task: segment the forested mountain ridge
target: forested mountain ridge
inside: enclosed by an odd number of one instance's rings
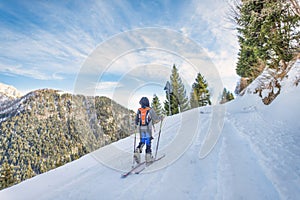
[[[134,127],[133,124],[134,112],[125,108],[108,98],[104,97],[88,97],[81,95],[73,95],[50,89],[44,89],[33,91],[22,97],[1,102],[0,111],[0,143],[1,189],[31,177],[62,165],[96,149],[131,134]]]

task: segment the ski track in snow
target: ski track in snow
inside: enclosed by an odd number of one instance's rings
[[[248,141],[243,137],[233,124],[229,123],[228,118],[224,128],[227,134],[223,136],[221,152],[219,157],[220,161],[220,184],[221,182],[220,188],[222,196],[221,195],[222,199],[278,199],[278,195],[275,188],[265,175],[258,162],[258,159],[255,153],[252,151]]]

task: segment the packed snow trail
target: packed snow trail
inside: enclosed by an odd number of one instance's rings
[[[257,159],[262,169],[277,191],[281,199],[295,199],[300,196],[300,126],[299,122],[300,112],[299,106],[297,102],[300,102],[299,87],[296,90],[284,95],[280,96],[269,106],[264,106],[258,103],[256,104],[259,106],[249,106],[244,110],[247,114],[240,112],[236,112],[227,118],[234,124],[241,136],[247,140],[251,148],[251,151],[256,154]],[[253,105],[253,101],[249,100]],[[248,120],[248,124],[244,122]],[[238,104],[239,102],[234,103]]]
[[[35,177],[10,188],[0,191],[0,199],[6,200],[17,199],[110,199],[228,199],[296,199],[300,196],[300,127],[299,123],[300,115],[299,105],[300,99],[300,88],[295,88],[288,93],[278,97],[270,106],[263,105],[259,99],[253,96],[241,97],[225,105],[224,125],[219,139],[210,153],[203,159],[199,159],[199,153],[205,139],[212,124],[212,107],[208,107],[191,110],[184,113],[166,118],[162,128],[160,142],[159,155],[166,153],[166,157],[159,162],[155,163],[139,175],[133,175],[125,179],[121,179],[120,175],[131,167],[132,161],[132,154],[133,136],[124,139],[100,149],[64,166]],[[155,136],[153,148],[154,150],[157,136]],[[183,147],[178,146],[180,142],[184,143]],[[190,134],[196,130],[197,134]],[[184,140],[186,135],[189,140]]]

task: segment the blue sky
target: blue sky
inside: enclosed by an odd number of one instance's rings
[[[8,1],[0,1],[0,82],[14,86],[23,93],[40,88],[53,88],[71,92],[76,90],[76,82],[90,55],[105,45],[112,45],[103,53],[111,59],[110,65],[101,71],[93,89],[95,95],[104,95],[113,97],[122,104],[132,105],[142,94],[151,97],[154,93],[164,97],[164,91],[160,88],[169,77],[172,65],[176,64],[189,93],[189,86],[196,76],[195,72],[189,69],[189,61],[184,58],[177,52],[163,51],[157,48],[136,49],[121,55],[116,54],[122,45],[128,45],[140,43],[146,44],[151,47],[161,47],[161,43],[172,39],[163,34],[156,36],[157,40],[144,37],[129,37],[128,41],[121,42],[117,44],[113,42],[106,42],[122,36],[124,32],[151,27],[159,29],[166,29],[174,31],[195,42],[210,59],[217,69],[225,87],[233,91],[238,78],[235,73],[235,65],[238,48],[237,40],[233,26],[226,17],[229,5],[227,0],[176,1],[172,0],[158,1],[129,1],[114,0],[110,1],[90,0],[86,1],[72,0],[61,0],[53,1],[33,0],[28,1],[12,0]],[[138,70],[148,69],[148,76],[137,75]],[[132,95],[122,102],[120,94],[125,96]],[[93,66],[88,73],[93,74]],[[134,82],[134,76],[138,81]]]

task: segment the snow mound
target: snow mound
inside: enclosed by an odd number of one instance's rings
[[[286,69],[283,69],[283,68],[278,71],[275,70],[270,68],[265,69],[242,93],[243,94],[258,94],[259,96],[266,105],[270,104],[280,93],[289,91],[292,88],[298,85],[300,81],[300,59],[296,59],[298,60],[293,61],[288,65]]]

